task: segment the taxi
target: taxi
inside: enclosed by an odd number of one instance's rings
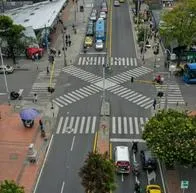
[[[153,184],[149,185],[146,187],[146,193],[161,193],[161,189],[159,185],[151,185]]]
[[[86,47],[91,47],[93,44],[93,38],[88,36],[85,37],[84,45],[88,46]]]

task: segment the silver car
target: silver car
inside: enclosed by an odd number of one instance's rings
[[[7,74],[9,74],[14,72],[14,68],[12,66],[6,65],[1,65],[0,68],[0,73],[3,74],[5,70],[6,75]]]
[[[98,50],[102,50],[104,45],[103,46],[103,41],[101,40],[97,40],[95,45],[95,49]]]

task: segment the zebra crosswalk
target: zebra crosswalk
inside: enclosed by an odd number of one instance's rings
[[[158,91],[163,91],[164,93],[164,94],[160,101],[161,104],[165,104],[165,102],[169,105],[176,105],[177,103],[180,104],[185,104],[185,102],[180,89],[178,84],[176,82],[172,81],[170,82],[167,83],[169,84],[160,85],[156,85],[157,92]]]
[[[152,69],[142,66],[137,68],[136,68],[132,70],[129,70],[125,72],[119,73],[119,74],[109,78],[106,80],[113,82],[117,84],[119,84],[123,83],[127,81],[130,81],[131,77],[132,77],[136,78],[146,74],[152,72]]]
[[[97,86],[93,84],[91,84],[91,85],[83,87],[68,93],[63,95],[64,96],[60,96],[54,99],[53,98],[53,103],[60,107],[68,106],[68,105],[78,101],[85,98],[89,96],[97,93],[101,90],[102,90],[102,88]]]
[[[149,120],[148,119],[147,117],[112,117],[112,134],[134,134],[138,135],[143,133],[145,123]]]
[[[95,116],[67,116],[65,117],[61,116],[58,121],[57,125],[56,134],[93,134],[96,132],[99,125],[98,118]],[[144,124],[148,121],[148,117],[118,117],[112,116],[111,121],[110,134],[118,134],[137,135],[141,135],[144,129]]]
[[[82,80],[86,81],[90,83],[93,83],[101,81],[102,79],[101,77],[97,76],[94,74],[81,69],[76,67],[72,65],[67,67],[66,67],[62,69],[62,71],[70,74],[76,77],[81,79]]]
[[[142,94],[127,88],[120,85],[116,85],[107,89],[108,90],[114,94],[115,94],[135,104],[145,109],[148,109],[152,107],[153,101],[150,97],[145,96]]]
[[[136,58],[128,57],[111,57],[110,60],[110,65],[113,66],[133,66],[137,67],[138,65],[137,59]],[[77,64],[80,65],[102,65],[106,64],[107,61],[105,56],[94,56],[90,57],[82,56],[81,57],[80,56]]]
[[[48,93],[48,89],[50,77],[50,75],[47,75],[46,71],[43,71],[39,73],[35,82],[33,83],[32,88],[29,94],[28,93],[28,98],[32,98],[35,93],[37,94],[39,100],[40,99],[48,99],[50,97],[50,93]],[[57,77],[58,77],[61,71],[61,69],[58,69],[54,71],[53,76],[54,77],[52,83],[53,88],[55,86],[57,81]],[[48,79],[48,82],[45,81],[45,79]]]
[[[86,134],[91,133],[91,134],[95,133],[97,125],[97,117],[95,116],[68,116],[66,117],[60,117],[57,128],[56,133],[57,134],[77,134]]]

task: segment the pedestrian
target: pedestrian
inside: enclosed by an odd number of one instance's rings
[[[40,129],[42,132],[43,128],[43,123],[41,119],[39,121]]]
[[[71,40],[68,41],[69,47],[71,46]]]
[[[134,77],[131,77],[131,83],[135,82],[134,81]]]
[[[61,51],[59,49],[58,51],[58,55],[60,58],[61,54]]]
[[[35,60],[35,56],[36,55],[32,54],[32,59],[33,63]]]
[[[37,52],[35,55],[36,60],[40,59],[39,58],[39,54]]]
[[[49,66],[47,66],[47,75],[49,75],[50,71],[49,70]]]
[[[66,47],[68,47],[69,43],[68,39],[67,41],[66,39]]]
[[[38,98],[36,93],[34,93],[33,102],[36,103]]]
[[[156,105],[157,103],[156,99],[154,99],[153,104],[154,111],[156,109]]]
[[[68,37],[67,33],[66,36],[65,35],[66,38],[66,42],[68,38]]]
[[[68,38],[70,41],[70,34],[68,34]]]

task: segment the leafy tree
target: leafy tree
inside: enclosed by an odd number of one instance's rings
[[[107,155],[106,154],[104,155],[97,153],[90,152],[83,166],[80,170],[79,175],[80,176],[82,180],[82,184],[85,189],[85,192],[96,193],[109,193],[110,191],[115,189],[115,166],[111,160],[107,159]]]
[[[169,109],[168,111],[164,110],[159,112],[153,117],[149,120],[145,126],[145,129],[143,133],[143,139],[147,141],[147,146],[156,154],[158,158],[165,162],[167,166],[172,166],[176,163],[184,164],[186,165],[193,164],[193,166],[196,162],[196,117],[190,117],[184,113]]]
[[[13,63],[16,64],[16,54],[17,54],[25,50],[25,43],[24,38],[25,36],[23,32],[25,29],[23,26],[14,24],[11,18],[7,16],[3,15],[1,15],[0,18],[0,39],[1,39],[7,43],[7,48],[8,56],[11,56],[13,60]]]
[[[14,181],[10,180],[12,181],[4,180],[6,181],[1,182],[0,187],[0,193],[24,193],[25,191],[24,192],[24,187],[17,185]]]
[[[160,27],[160,32],[161,36],[165,39],[166,43],[167,44],[168,44],[173,40],[177,40],[179,46],[188,46],[188,47],[195,41],[194,39],[196,35],[196,14],[195,16],[196,10],[196,1],[194,0],[182,0],[182,1],[178,3],[176,7],[169,11],[165,11],[162,16],[162,20],[164,24],[164,27]]]

